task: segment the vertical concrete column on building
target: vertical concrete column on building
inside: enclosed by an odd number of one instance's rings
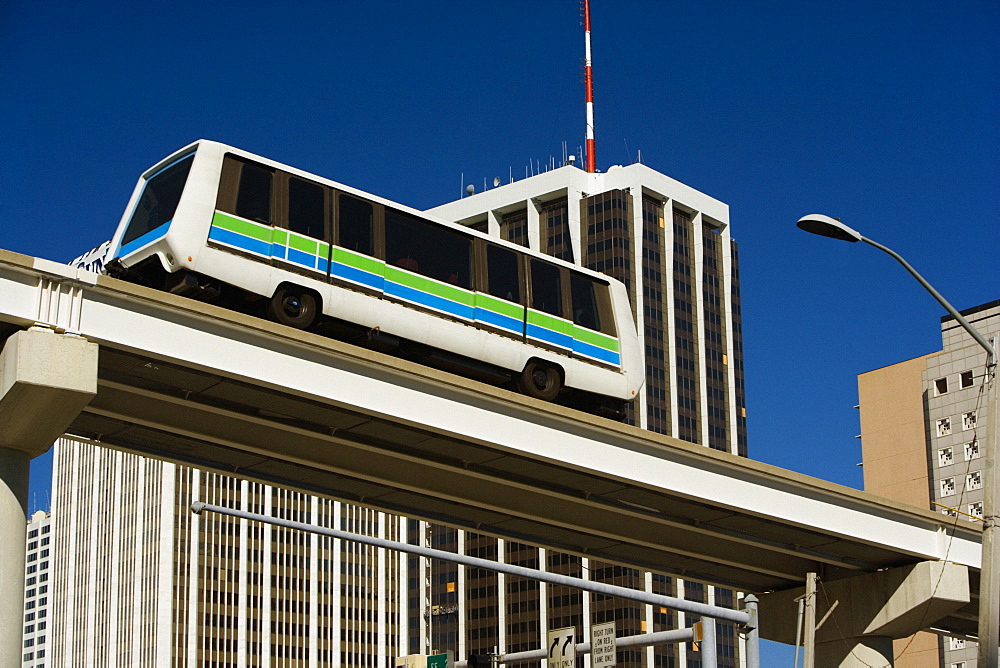
[[[576,265],[585,266],[584,259],[585,240],[587,239],[587,234],[582,217],[581,202],[583,198],[583,193],[577,189],[567,188],[566,194],[567,200],[567,226],[570,236],[573,255]]]
[[[537,198],[531,198],[526,202],[527,224],[527,240],[529,248],[539,252],[543,251],[541,244],[540,215],[542,204]]]
[[[664,321],[665,353],[668,365],[667,381],[669,389],[668,400],[670,404],[671,435],[679,434],[679,419],[676,406],[678,387],[676,370],[677,358],[676,315],[673,261],[673,232],[674,220],[673,213],[674,205],[673,200],[668,198],[663,201],[664,230],[662,239],[661,254],[663,261],[665,296],[663,310],[665,314]]]
[[[458,656],[463,657],[467,656],[466,640],[467,611],[465,598],[466,590],[466,580],[467,570],[465,566],[458,565],[457,570],[457,581],[456,585],[457,599],[457,637],[458,641],[457,646]],[[457,542],[457,554],[466,555],[465,539],[466,535],[466,531],[458,531]],[[407,555],[400,555],[404,557]]]
[[[187,634],[186,641],[188,666],[197,665],[198,638],[201,632],[201,625],[198,609],[200,554],[199,547],[202,515],[194,513],[190,518],[188,539],[187,618]],[[202,473],[196,469],[190,469],[191,497],[192,502],[202,501]],[[262,628],[270,629],[270,606],[263,606]],[[269,642],[263,649],[261,668],[270,668],[269,659]],[[264,581],[269,588],[271,559],[264,559]],[[263,555],[270,555],[270,532],[265,532]],[[270,485],[265,492],[264,512],[270,515]]]
[[[497,573],[498,601],[498,643],[497,650],[500,655],[505,654],[507,650],[506,644],[506,601],[507,597],[506,592],[506,577],[504,573]],[[501,564],[506,564],[505,543],[505,539],[497,539],[497,562]]]
[[[0,554],[0,667],[19,666],[21,662],[22,610],[24,594],[25,542],[28,478],[31,459],[46,452],[97,392],[97,346],[78,336],[61,335],[41,326],[9,336],[0,353],[0,539],[4,548]]]
[[[388,567],[389,554],[387,550],[379,548],[377,554],[378,581],[376,585],[377,589],[377,599],[374,606],[377,619],[377,634],[376,638],[378,659],[377,660],[379,668],[384,667],[387,653],[388,631],[388,617],[390,613],[387,604],[389,600],[388,591],[388,584],[389,580]],[[377,537],[383,540],[387,539],[387,515],[381,511],[376,511]],[[319,536],[312,536],[313,545],[318,545]],[[406,555],[397,553],[398,558],[405,559]],[[316,551],[316,562],[320,554]],[[315,622],[319,617],[314,617],[313,626]],[[318,599],[318,590],[315,597]]]
[[[539,594],[539,627],[540,638],[543,644],[549,627],[548,618],[547,589],[547,583],[540,581],[538,590]],[[544,548],[538,548],[539,570],[547,573],[546,551]]]
[[[641,184],[635,184],[628,189],[630,218],[629,222],[630,242],[630,265],[634,267],[635,283],[632,289],[634,293],[636,330],[638,334],[641,349],[645,350],[646,342],[645,315],[644,303],[646,299],[643,288],[643,244],[644,228],[642,194]],[[634,401],[636,426],[645,429],[649,428],[648,392],[644,389],[639,394]]]
[[[322,538],[318,535],[310,535],[309,540],[309,595],[308,604],[309,618],[308,641],[308,667],[313,668],[319,665],[319,622],[321,615],[319,602],[320,596],[320,545]],[[240,648],[238,652],[238,665],[246,665],[246,638],[247,612],[244,606],[248,592],[246,588],[247,552],[249,542],[246,537],[248,520],[240,519],[240,597]],[[309,523],[316,526],[321,526],[320,517],[320,499],[313,495],[306,496],[310,505]],[[241,481],[242,502],[241,507],[246,508],[248,500],[248,481]],[[380,613],[379,624],[383,623]]]
[[[489,210],[487,213],[487,233],[494,238],[500,238],[500,224],[502,217],[501,212],[497,210]]]

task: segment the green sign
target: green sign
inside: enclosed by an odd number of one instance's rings
[[[426,664],[427,668],[450,668],[449,654],[440,654],[428,656]]]

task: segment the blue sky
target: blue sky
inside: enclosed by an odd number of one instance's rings
[[[670,2],[593,0],[592,14],[598,168],[634,161],[639,150],[645,164],[731,205],[731,230],[741,249],[750,452],[753,458],[850,486],[861,487],[856,374],[938,349],[940,308],[897,264],[873,249],[814,237],[798,231],[793,222],[806,213],[828,212],[901,253],[960,309],[999,299],[997,214],[1000,197],[1000,46],[1000,5],[994,1],[734,1]],[[583,38],[576,0],[465,2],[307,2],[41,3],[16,0],[0,5],[0,147],[0,247],[64,262],[110,236],[140,172],[168,153],[200,137],[224,141],[419,209],[459,198],[461,183],[524,176],[525,166],[584,144]],[[35,467],[31,506],[44,505],[45,464]]]

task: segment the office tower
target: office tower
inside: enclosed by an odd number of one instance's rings
[[[729,233],[729,206],[640,164],[613,167],[606,173],[588,173],[569,165],[430,209],[427,213],[484,231],[490,234],[602,272],[622,281],[628,289],[646,360],[646,388],[630,410],[629,421],[644,428],[739,455],[747,454],[738,250]]]
[[[189,505],[196,500],[281,518],[399,540],[402,519],[327,499],[126,453],[67,438],[55,445],[53,515],[55,536],[48,666],[225,667],[388,666],[392,658],[406,653],[398,608],[401,554],[218,514],[193,515]]]
[[[640,163],[591,174],[568,165],[430,209],[427,213],[607,274],[626,284],[645,355],[646,385],[627,413],[626,421],[647,429],[742,456],[747,454],[738,249],[730,235],[728,206]],[[484,572],[466,573],[451,564],[437,564],[430,580],[411,577],[410,613],[412,629],[422,609],[431,609],[437,629],[426,638],[411,638],[411,652],[423,647],[455,650],[460,655],[490,651],[515,652],[542,647],[547,629],[573,626],[587,639],[591,625],[615,619],[619,636],[684,627],[697,620],[694,616]],[[554,572],[720,605],[735,606],[734,592],[683,579],[422,523],[409,529],[438,546]],[[699,656],[693,647],[661,646],[618,653],[619,666],[695,666]],[[736,665],[738,643],[733,625],[720,624],[719,665]]]
[[[942,350],[862,374],[858,378],[865,489],[891,499],[925,507],[955,517],[955,522],[974,521],[983,514],[983,444],[991,417],[987,412],[986,353],[950,314],[941,318]],[[946,668],[971,668],[976,662],[976,643],[960,638],[941,638],[922,633],[913,640],[897,641],[897,652],[908,645],[906,666],[942,666]],[[985,338],[1000,337],[1000,300],[960,312]]]
[[[52,571],[52,559],[53,525],[51,514],[43,511],[36,511],[28,521],[26,531],[25,588],[24,609],[23,647],[22,668],[43,668],[49,664],[49,640],[51,636],[49,611],[52,598],[50,575]]]

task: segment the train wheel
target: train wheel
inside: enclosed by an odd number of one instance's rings
[[[554,366],[538,360],[532,359],[527,363],[518,380],[518,388],[523,394],[547,401],[552,401],[556,399],[562,388],[562,378],[559,369]]]
[[[275,292],[268,305],[268,316],[273,320],[282,324],[301,329],[307,329],[315,322],[318,311],[316,298],[312,293],[296,286],[281,286]]]

